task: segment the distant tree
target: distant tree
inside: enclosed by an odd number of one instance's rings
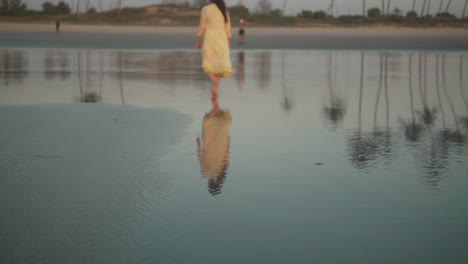
[[[327,18],[327,13],[324,11],[321,10],[313,12],[313,17],[314,19],[318,19],[318,20]]]
[[[258,13],[263,14],[267,14],[271,12],[272,10],[272,5],[270,0],[259,0],[257,4],[257,9],[256,9]]]
[[[327,18],[327,13],[324,11],[320,10],[318,11],[302,10],[302,12],[298,14],[298,17],[301,17],[307,19],[312,19],[319,20]]]
[[[448,10],[452,2],[452,0],[448,0],[445,10],[444,14],[445,13],[448,13]]]
[[[206,5],[207,4],[207,0],[193,0],[193,7],[198,8],[200,8]]]
[[[375,7],[374,8],[370,8],[367,12],[368,17],[373,18],[373,17],[377,17],[381,15],[381,10],[379,8]]]
[[[270,10],[269,15],[274,16],[283,16],[283,13],[281,9],[275,9],[271,11]]]
[[[43,12],[48,15],[50,15],[55,14],[56,10],[56,6],[52,3],[48,1],[47,1],[42,4],[42,6]]]
[[[228,8],[229,12],[231,16],[232,17],[236,17],[245,16],[249,15],[250,12],[248,8],[241,4],[238,4],[238,5],[231,7]]]
[[[301,13],[300,13],[296,16],[301,17],[307,19],[312,19],[313,17],[313,12],[310,10],[302,10]]]
[[[409,11],[406,13],[406,17],[409,18],[417,18],[418,16],[416,12],[414,11]]]
[[[403,13],[401,9],[397,7],[395,7],[392,13],[394,15],[398,16],[402,16]]]
[[[66,3],[62,1],[61,1],[57,4],[56,8],[56,12],[57,14],[61,14],[66,15],[71,13],[71,9],[69,5]]]
[[[93,7],[92,7],[87,10],[87,14],[96,14],[97,12],[95,8]]]
[[[9,8],[9,0],[0,0],[0,9],[3,10],[8,10]]]
[[[456,16],[448,12],[444,12],[436,14],[436,17],[447,18],[455,18]]]
[[[23,0],[1,0],[0,3],[0,15],[10,15],[14,16],[18,15],[22,15],[26,13],[27,6],[21,1]]]

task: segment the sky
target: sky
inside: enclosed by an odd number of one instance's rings
[[[327,10],[331,0],[287,0],[286,10],[286,14],[291,15],[299,13],[302,9],[315,10]],[[362,0],[335,0],[334,15],[353,14],[362,14]],[[405,12],[411,9],[413,0],[391,0],[391,9],[398,7]],[[458,16],[462,15],[465,0],[452,0],[449,12]],[[161,2],[161,0],[123,0],[124,5],[129,6],[143,6],[153,4],[157,4]],[[245,5],[253,12],[259,0],[225,0],[227,5],[230,6],[235,5],[241,2]],[[444,2],[444,10],[446,4],[449,0],[427,0],[431,2],[430,9],[430,13],[437,13],[439,9],[440,3],[442,1]],[[45,0],[22,0],[27,4],[29,8],[40,9],[41,5]],[[382,0],[367,0],[366,9],[373,7],[381,7],[382,3]],[[115,6],[118,0],[101,0],[104,9],[108,9]],[[284,0],[270,0],[274,8],[282,9]],[[419,13],[424,0],[416,0],[416,11]],[[99,9],[99,0],[90,0],[91,5]],[[62,0],[68,3],[76,2],[79,0]],[[51,2],[57,3],[61,0],[48,0]],[[175,0],[179,2],[185,2],[188,0]],[[83,2],[86,0],[80,0]]]

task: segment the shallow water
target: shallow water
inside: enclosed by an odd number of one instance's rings
[[[54,49],[0,49],[0,209],[5,215],[0,223],[0,262],[5,263],[253,263],[317,262],[342,263],[466,263],[468,238],[468,137],[468,54],[461,52],[345,51],[237,51],[232,53],[234,75],[222,81],[219,100],[209,100],[210,83],[202,73],[199,52],[161,52]]]

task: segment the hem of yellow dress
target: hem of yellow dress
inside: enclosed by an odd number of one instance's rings
[[[216,75],[220,75],[224,78],[228,78],[232,76],[232,72],[228,71],[216,72],[217,71],[205,70],[204,69],[205,73],[212,73]]]

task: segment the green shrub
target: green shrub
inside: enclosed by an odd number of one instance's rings
[[[381,14],[381,10],[378,8],[370,8],[367,12],[368,17],[371,18],[379,17]]]

